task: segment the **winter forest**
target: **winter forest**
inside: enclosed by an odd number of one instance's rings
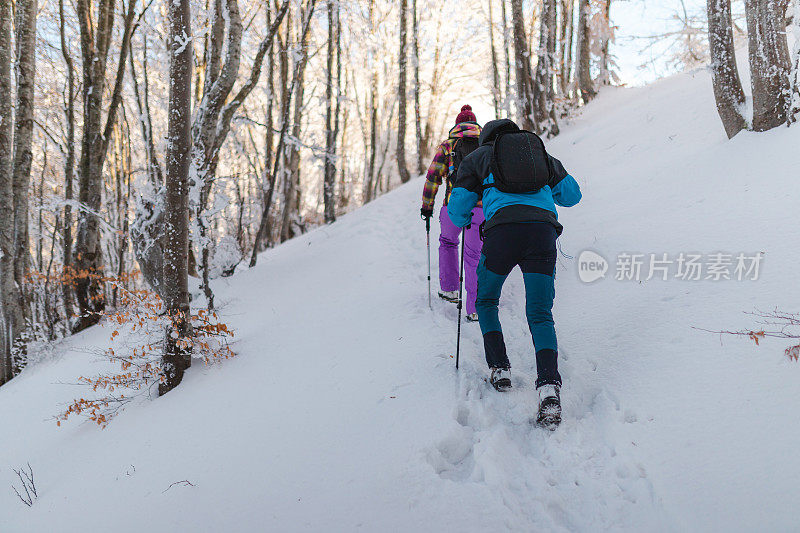
[[[2,25],[2,210],[14,214],[3,222],[3,380],[10,379],[24,364],[27,341],[60,338],[97,323],[116,303],[118,290],[153,289],[169,308],[187,308],[186,275],[200,279],[207,309],[215,309],[210,279],[231,274],[238,266],[255,266],[259,251],[299,235],[371,200],[426,170],[429,158],[452,119],[445,111],[464,98],[489,98],[496,116],[520,116],[527,128],[557,136],[560,121],[614,79],[608,46],[613,38],[608,2],[459,2],[458,9],[470,15],[456,34],[442,23],[453,6],[420,0],[399,2],[279,1],[241,7],[238,2],[185,3],[174,14],[169,3],[108,2],[6,3]]]
[[[714,439],[686,437],[658,398],[692,386],[668,381],[678,371],[664,360],[674,350],[690,382],[704,389],[704,378],[774,392],[774,401],[796,406],[800,321],[794,272],[797,233],[793,219],[800,105],[800,0],[261,0],[0,0],[0,417],[9,435],[0,438],[0,531],[78,530],[95,494],[107,522],[93,530],[154,531],[367,530],[638,530],[793,529],[798,515],[785,508],[768,512],[727,477],[757,446],[750,434],[714,472],[705,472],[712,445],[739,439],[732,423],[713,427]],[[559,218],[567,229],[558,242],[556,320],[564,376],[565,424],[550,436],[528,428],[537,360],[513,351],[530,348],[523,282],[510,277],[499,306],[511,358],[519,367],[512,392],[495,400],[487,386],[480,327],[462,321],[461,309],[435,300],[440,195],[427,250],[418,201],[432,159],[466,104],[482,124],[505,117],[539,136],[580,185],[584,202]],[[661,283],[651,264],[636,288],[620,262],[622,257],[679,254],[696,251],[731,256],[731,280],[748,252],[764,255],[763,277],[750,283],[707,277]],[[785,456],[798,432],[770,440],[775,463],[760,465],[754,484],[787,489],[800,463]],[[617,279],[580,284],[580,250],[617,258]],[[170,505],[213,508],[219,498],[216,485],[236,502],[183,523]],[[783,432],[796,425],[753,400],[747,415]],[[677,472],[698,461],[691,480],[714,494],[697,509]],[[177,467],[206,461],[198,450],[176,459],[171,450],[200,446],[217,461],[211,470],[191,474]],[[271,466],[255,480],[238,454],[255,460],[265,449]],[[88,463],[86,476],[56,460],[62,449]],[[733,391],[720,387],[683,401],[719,402]],[[115,502],[116,497],[157,510],[148,520]],[[386,484],[354,473],[353,458],[386,478]],[[732,402],[728,411],[695,415],[697,420],[737,420]],[[775,363],[752,347],[774,346],[787,357]],[[455,519],[446,511],[448,497],[472,510]],[[88,496],[55,504],[75,482]],[[456,336],[464,370],[452,370]],[[649,459],[667,454],[676,462],[650,467]],[[787,483],[761,480],[782,470]],[[280,426],[285,417],[308,429]],[[397,498],[388,484],[398,475]]]

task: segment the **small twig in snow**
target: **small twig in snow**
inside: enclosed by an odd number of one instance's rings
[[[176,485],[180,485],[181,484],[187,486],[192,486],[192,487],[196,486],[189,481],[187,480],[183,480],[181,481],[174,482],[167,487],[162,493],[166,493],[169,489]]]
[[[23,496],[17,489],[13,483],[12,488],[18,497],[26,506],[31,507],[35,499],[38,498],[38,493],[35,484],[34,476],[32,468],[29,463],[27,463],[28,471],[22,468],[20,470],[12,469],[19,479],[25,492],[25,496]]]

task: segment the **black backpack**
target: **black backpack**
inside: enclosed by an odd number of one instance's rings
[[[457,176],[458,169],[464,158],[479,147],[479,141],[477,137],[459,137],[456,141],[453,147],[452,155],[453,169],[448,175],[447,178],[448,183],[454,180]]]
[[[487,188],[493,186],[500,191],[508,193],[530,193],[537,192],[551,182],[552,170],[549,158],[542,139],[534,133],[526,130],[500,132],[494,141],[491,163],[491,170],[494,177],[494,184],[487,184]]]

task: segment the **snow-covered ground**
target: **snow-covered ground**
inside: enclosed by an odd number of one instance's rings
[[[778,307],[797,311],[800,288],[795,282],[800,228],[794,220],[800,127],[725,139],[715,108],[707,72],[676,76],[644,88],[607,90],[548,147],[582,184],[584,201],[564,211],[555,309],[563,378],[564,424],[552,434],[529,425],[536,405],[534,358],[525,320],[521,276],[515,271],[504,289],[501,314],[513,368],[514,390],[504,396],[487,387],[479,326],[465,323],[461,370],[454,370],[456,308],[439,300],[427,308],[425,233],[417,211],[423,183],[419,178],[342,219],[262,254],[258,266],[216,283],[225,320],[237,330],[236,358],[212,368],[195,363],[180,388],[162,398],[129,407],[104,430],[73,420],[58,428],[50,418],[81,391],[63,383],[96,373],[101,364],[85,348],[106,345],[109,331],[97,327],[67,341],[61,349],[0,389],[0,531],[575,531],[790,531],[800,523],[795,494],[800,472],[800,366],[781,355],[785,343],[723,338],[691,328],[736,329],[753,325],[743,311]],[[716,253],[764,253],[758,281],[645,281],[615,281],[615,263],[618,253]],[[31,462],[40,496],[31,509],[21,505],[11,489],[13,469]],[[587,248],[600,253],[612,263],[605,279],[584,285],[577,275],[577,256]]]

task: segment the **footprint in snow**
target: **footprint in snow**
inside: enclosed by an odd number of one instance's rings
[[[457,401],[452,414],[454,423],[444,438],[427,450],[426,459],[440,478],[471,487],[490,498],[518,529],[596,530],[635,529],[645,525],[652,530],[664,530],[665,519],[644,468],[632,455],[630,442],[615,442],[615,427],[636,423],[638,418],[634,411],[623,408],[612,398],[595,386],[577,382],[565,391],[565,422],[553,433],[529,424],[538,404],[533,382],[536,370],[530,366],[514,372],[513,390],[499,394],[486,382],[484,368],[468,358],[460,370]]]

